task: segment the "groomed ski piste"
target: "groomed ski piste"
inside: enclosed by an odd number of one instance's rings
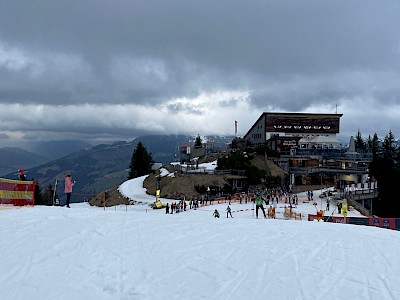
[[[255,218],[253,203],[232,203],[233,218],[226,218],[227,202],[174,214],[165,214],[165,209],[153,210],[146,203],[154,202],[155,197],[146,194],[143,185],[144,176],[123,183],[119,190],[128,197],[144,204],[106,208],[92,207],[85,203],[72,204],[70,209],[62,207],[28,207],[0,211],[0,299],[10,300],[45,299],[244,299],[400,299],[400,255],[400,232],[374,227],[282,219],[264,219],[260,210],[259,219]],[[311,204],[302,202],[306,195],[299,194],[298,212],[315,214],[316,208]],[[325,205],[324,199],[318,199],[318,192],[314,191],[318,208]],[[211,217],[214,209],[218,209],[221,215],[220,219]],[[174,176],[165,171],[163,176]],[[358,215],[354,210],[348,214]]]

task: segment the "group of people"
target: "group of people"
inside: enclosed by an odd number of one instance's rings
[[[298,205],[298,197],[296,194],[292,195],[287,193],[280,189],[273,189],[267,190],[267,189],[261,192],[257,191],[250,193],[242,193],[238,199],[240,204],[245,203],[251,202],[255,203],[255,208],[256,218],[258,218],[259,210],[261,210],[263,214],[264,218],[267,218],[267,214],[265,209],[264,204],[268,207],[268,216],[274,218],[277,205],[280,202],[288,203],[290,208],[292,208],[292,205]],[[216,208],[213,214],[214,218],[219,218],[220,214]],[[231,216],[231,209],[229,205],[226,211],[227,211],[227,218],[230,213]],[[313,197],[311,190],[309,196]]]
[[[258,218],[258,213],[260,208],[264,216],[264,218],[268,218],[267,217],[264,206],[263,205],[264,201],[266,203],[268,202],[262,197],[264,196],[260,195],[255,199],[256,208],[255,209],[256,214],[256,218]],[[226,210],[226,216],[228,219],[229,215],[233,219],[231,207],[230,208],[229,204]],[[221,216],[216,208],[213,213],[213,217],[215,218],[219,218]],[[267,198],[270,199],[270,197],[268,194]],[[274,213],[275,211],[275,206],[273,209]],[[269,215],[271,215],[269,209]]]
[[[173,214],[175,211],[175,213],[179,213],[181,211],[186,211],[187,206],[186,201],[182,200],[181,199],[178,203],[172,202],[170,206],[169,203],[167,203],[165,209],[166,207],[166,214]]]

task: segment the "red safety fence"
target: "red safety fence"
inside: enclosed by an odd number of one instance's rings
[[[15,180],[0,178],[0,205],[12,205],[17,206],[34,205],[34,197],[35,185],[34,181],[25,181]]]
[[[400,230],[400,218],[387,218],[365,217],[336,217],[324,216],[324,221],[328,222],[339,223],[351,224],[355,225],[374,226],[383,228],[396,230]],[[308,214],[308,220],[311,221],[317,219],[317,215]]]

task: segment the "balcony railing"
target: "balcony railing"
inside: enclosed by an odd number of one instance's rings
[[[352,174],[356,173],[359,174],[363,174],[368,173],[368,167],[355,165],[355,166],[343,168],[339,166],[327,166],[305,167],[289,167],[290,174],[291,173],[301,174],[322,173],[347,173]]]
[[[358,153],[350,154],[343,150],[335,149],[296,149],[295,153],[288,151],[281,151],[280,156],[285,158],[289,157],[294,158],[299,157],[297,158],[308,156],[316,156],[321,157],[324,159],[343,160],[360,161],[358,160],[368,161],[372,161],[373,157],[372,153],[368,152],[362,153]]]

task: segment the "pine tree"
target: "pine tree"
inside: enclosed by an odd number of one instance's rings
[[[390,130],[388,134],[386,135],[382,146],[383,150],[383,154],[384,158],[391,159],[389,160],[394,160],[396,155],[395,138],[395,137],[391,130]]]
[[[151,168],[154,163],[151,153],[148,153],[147,149],[145,148],[141,142],[139,142],[136,147],[133,153],[130,165],[129,166],[130,171],[128,175],[128,179],[130,179],[138,177],[149,174],[151,170]]]
[[[378,145],[378,139],[376,134],[374,135],[373,142],[373,149],[374,157],[370,167],[371,174],[379,183],[378,188],[380,201],[376,202],[374,207],[376,214],[382,217],[398,217],[400,214],[400,204],[397,200],[397,179],[400,175],[400,171],[395,162],[397,155],[397,149],[395,145],[395,139],[394,134],[390,131],[384,139],[381,149]]]
[[[50,183],[49,185],[42,194],[42,204],[45,205],[49,205],[49,206],[53,205],[53,198],[54,190],[52,185]]]
[[[372,141],[371,135],[369,135],[367,140],[366,141],[366,149],[371,151],[372,149],[372,144],[373,146]]]
[[[379,145],[379,139],[377,133],[375,133],[372,139],[371,150],[373,154],[373,159],[377,158],[377,156],[380,150]]]
[[[363,139],[361,134],[360,130],[358,130],[355,140],[355,146],[356,152],[358,149],[358,151],[362,150],[362,151],[366,149],[366,144]]]
[[[196,138],[194,146],[194,148],[201,148],[202,146],[202,140],[199,134]]]
[[[34,199],[34,204],[37,205],[43,205],[43,202],[41,190],[39,183],[37,180],[34,180],[35,184]]]

